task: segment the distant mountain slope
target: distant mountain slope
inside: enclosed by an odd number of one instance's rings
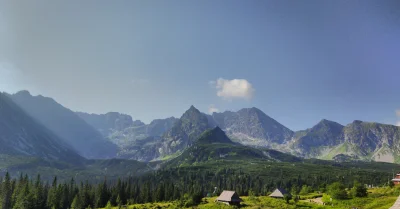
[[[324,159],[335,159],[336,156],[346,157],[350,159],[370,160],[379,161],[400,163],[400,133],[400,128],[396,126],[384,124],[365,122],[357,120],[345,126],[339,124],[331,121],[323,120],[322,121],[310,129],[296,133],[290,143],[291,148],[296,155],[306,157],[312,157]]]
[[[134,123],[131,116],[128,115],[115,112],[111,112],[104,114],[90,114],[82,112],[74,112],[87,123],[93,127],[101,133],[106,137],[115,131],[120,131],[125,129],[126,128],[133,126]]]
[[[226,132],[229,137],[233,140],[245,145],[255,146],[262,147],[270,147],[276,144],[281,144],[286,142],[292,138],[293,132],[275,120],[265,114],[265,113],[258,109],[253,107],[254,108],[246,108],[242,109],[237,112],[232,112],[228,111],[221,113],[213,113],[212,117],[218,126]]]
[[[170,130],[178,119],[172,117],[164,119],[158,119],[154,120],[149,124],[140,123],[132,124],[133,125],[122,130],[114,130],[107,136],[111,141],[115,143],[123,149],[127,146],[132,145],[132,143],[136,143],[137,140],[143,140],[150,137],[159,137],[163,135],[166,131]]]
[[[49,160],[57,160],[67,162],[81,162],[84,158],[78,155],[72,148],[67,145],[57,136],[26,113],[5,94],[0,92],[0,154],[30,156],[34,156]]]
[[[10,96],[16,104],[17,104],[26,112],[60,137],[67,143],[71,145],[81,155],[87,158],[111,158],[116,155],[117,147],[112,143],[108,141],[96,130],[73,112],[54,101],[53,99],[41,96],[32,96],[28,91],[22,91]]]
[[[221,160],[238,161],[258,161],[262,160],[269,161],[274,161],[297,162],[302,160],[296,157],[273,150],[263,149],[258,149],[241,145],[237,143],[232,142],[219,127],[217,127],[203,133],[193,145],[176,158],[170,161],[168,165],[172,167],[184,165],[190,165],[201,162],[209,162]]]
[[[160,136],[162,135],[174,126],[175,124],[179,119],[178,119],[174,117],[168,117],[170,118],[162,119],[157,119],[153,120],[150,124],[146,125],[146,133],[151,136]]]
[[[131,116],[118,113],[109,113],[98,115],[96,114],[76,113],[91,125],[98,130],[107,138],[118,146],[119,150],[117,154],[117,158],[132,159],[142,161],[150,161],[159,156],[158,151],[154,148],[156,143],[160,142],[162,136],[166,131],[170,130],[178,119],[172,117],[164,119],[158,119],[154,120],[149,124],[145,124],[139,120],[133,121]]]
[[[322,155],[323,149],[319,149],[319,147],[330,146],[335,146],[343,142],[342,136],[342,129],[345,127],[333,121],[323,119],[317,124],[311,128],[304,131],[297,132],[294,136],[292,148],[294,148],[297,155],[305,157],[314,157]]]
[[[354,121],[354,122],[344,127],[343,131],[343,135],[344,141],[348,144],[348,148],[351,148],[352,152],[361,157],[378,161],[393,162],[400,163],[400,158],[397,156],[400,156],[400,127],[392,125],[390,125],[358,121]]]
[[[173,117],[162,119],[157,119],[153,120],[150,124],[146,124],[139,120],[133,121],[131,116],[115,112],[111,112],[104,114],[91,114],[80,112],[76,112],[76,114],[97,130],[101,133],[107,138],[119,146],[121,149],[126,150],[128,146],[132,147],[139,139],[141,144],[144,139],[151,137],[158,137],[162,136],[165,132],[172,128],[173,124],[179,120]]]

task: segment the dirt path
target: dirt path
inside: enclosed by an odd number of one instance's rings
[[[321,205],[323,205],[322,197],[317,198],[304,200],[307,202],[313,203]]]
[[[394,204],[390,209],[400,209],[400,195]]]

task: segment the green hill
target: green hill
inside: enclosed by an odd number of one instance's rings
[[[199,138],[193,146],[187,149],[179,156],[168,163],[169,167],[186,165],[190,165],[202,162],[202,163],[219,161],[223,160],[226,161],[249,162],[255,161],[286,162],[297,162],[302,160],[289,154],[285,154],[275,150],[263,149],[258,149],[241,145],[241,144],[232,142],[220,128],[216,126],[216,128],[204,132]]]

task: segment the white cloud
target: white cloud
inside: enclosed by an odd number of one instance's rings
[[[221,78],[220,78],[216,81],[212,81],[208,83],[211,84],[209,85],[214,84],[217,90],[217,96],[230,100],[233,99],[244,99],[249,100],[253,97],[255,90],[252,86],[253,85],[246,80],[244,79],[235,79],[229,80]]]
[[[396,124],[396,126],[399,126],[400,128],[400,122],[399,120]]]
[[[210,105],[208,111],[209,114],[211,114],[215,112],[219,112],[219,109],[214,106],[215,105]]]

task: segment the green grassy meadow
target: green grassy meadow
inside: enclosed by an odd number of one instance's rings
[[[347,209],[355,207],[362,209],[387,209],[392,206],[400,194],[400,188],[387,188],[377,188],[368,190],[368,197],[362,198],[355,198],[344,200],[333,200],[332,203],[325,205],[310,202],[310,200],[305,198],[316,196],[319,196],[315,194],[309,194],[305,196],[300,196],[301,200],[296,203],[293,199],[288,204],[282,199],[277,199],[266,196],[252,197],[242,196],[243,201],[240,208],[253,209],[268,209],[272,208],[287,209],[303,208],[314,209]],[[169,208],[173,209],[178,208],[182,208],[178,200],[173,202],[150,203],[142,204],[136,204],[127,206],[128,209],[148,209]],[[212,197],[208,198],[203,198],[202,204],[189,208],[208,209],[222,209],[237,208],[237,207],[215,202],[216,197]],[[113,209],[118,209],[118,207],[113,207]]]

